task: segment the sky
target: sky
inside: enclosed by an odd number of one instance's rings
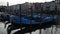
[[[9,5],[21,4],[21,3],[30,2],[49,2],[53,0],[0,0],[0,5],[7,5],[7,2],[9,2]]]

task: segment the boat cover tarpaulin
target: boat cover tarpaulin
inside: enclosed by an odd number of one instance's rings
[[[17,24],[21,24],[19,23],[24,24],[40,24],[38,23],[34,20],[25,19],[24,17],[20,18],[20,16],[13,16],[12,19],[13,17],[13,22]],[[40,23],[44,23],[52,21],[58,18],[56,17],[58,16],[52,16],[50,17],[46,17],[42,19]]]
[[[44,18],[41,22],[43,23],[48,22],[50,22],[55,20],[59,17],[57,15],[53,16]]]

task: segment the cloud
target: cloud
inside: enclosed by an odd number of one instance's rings
[[[0,0],[0,5],[3,5],[1,4],[6,5],[7,5],[7,2],[9,2],[9,5],[18,4],[28,2],[46,2],[44,1],[48,2],[53,0]]]
[[[2,5],[6,5],[6,3],[5,2],[1,2],[0,0],[0,7]]]
[[[5,1],[6,0],[0,0],[0,6],[3,5],[7,5]]]

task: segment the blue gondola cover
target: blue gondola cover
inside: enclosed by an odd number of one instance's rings
[[[34,20],[26,19],[31,17],[29,16],[27,16],[20,18],[20,16],[13,15],[15,16],[11,17],[14,19],[12,19],[14,23],[19,24],[39,24]],[[37,15],[34,15],[33,18],[37,18],[41,19],[40,23],[44,23],[52,21],[58,18],[57,17],[57,16],[46,17],[42,19],[38,17],[41,17]],[[7,21],[9,17],[7,14],[6,18],[7,16]],[[21,20],[20,21],[20,19],[21,19]]]

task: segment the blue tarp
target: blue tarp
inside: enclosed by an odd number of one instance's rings
[[[42,23],[47,22],[53,21],[55,19],[52,17],[47,17],[45,18],[41,21]]]
[[[38,23],[34,20],[25,19],[23,16],[21,19],[21,24],[36,24]],[[44,23],[52,21],[55,19],[57,19],[57,17],[56,16],[52,16],[50,17],[46,17],[41,20],[42,23]],[[20,17],[18,16],[13,16],[13,22],[17,24],[20,24]]]
[[[41,22],[43,23],[48,22],[50,22],[58,18],[58,16],[57,15],[53,16],[44,18]]]
[[[46,23],[46,22],[50,22],[58,18],[58,17],[56,14],[55,16],[50,16],[50,17],[47,16],[47,17],[45,17],[43,18],[41,17],[41,14],[38,15],[32,15],[32,17],[31,16],[25,16],[25,15],[22,18],[20,18],[20,16],[17,16],[15,15],[12,18],[14,19],[12,19],[14,23],[19,24],[21,23],[21,24],[39,24],[36,22],[36,20],[30,20],[30,18],[38,19],[42,21],[39,21],[40,23]],[[10,20],[10,15],[5,15],[6,19],[8,21]],[[21,19],[21,20],[20,20]]]
[[[31,21],[31,24],[35,24],[37,23],[33,20],[25,19],[26,18],[21,18],[21,22],[20,19],[20,17],[18,16],[13,16],[12,19],[13,17],[13,22],[17,24],[21,24],[19,23],[26,24],[30,24]]]
[[[42,16],[40,15],[34,15],[31,17],[36,18],[40,18]]]
[[[10,19],[10,15],[6,14],[8,15],[5,15],[5,18],[8,22]]]

